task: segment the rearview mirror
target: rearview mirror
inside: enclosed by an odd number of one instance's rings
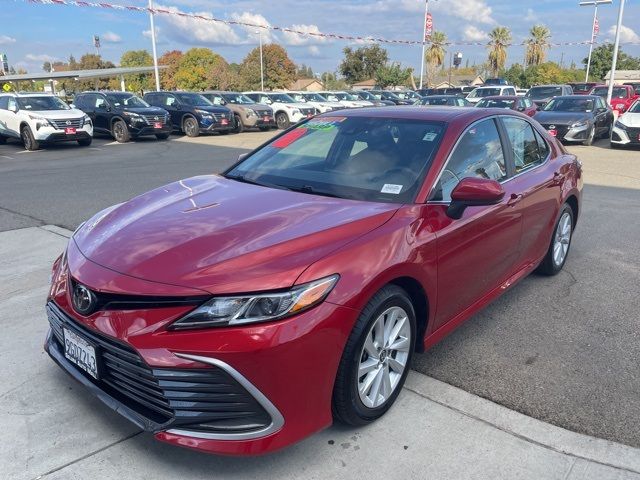
[[[494,180],[473,177],[469,177],[461,180],[452,191],[451,196],[451,202],[447,210],[447,215],[453,219],[460,219],[466,207],[477,206],[493,205],[499,203],[503,198],[505,194],[504,190],[501,184]]]

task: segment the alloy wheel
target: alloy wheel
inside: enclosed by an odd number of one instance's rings
[[[407,366],[412,342],[410,321],[407,313],[402,307],[394,306],[386,310],[377,317],[366,336],[360,356],[356,381],[360,400],[367,408],[378,408],[385,404],[399,385]]]
[[[554,237],[553,254],[553,260],[555,265],[559,267],[564,263],[570,245],[572,230],[572,220],[569,213],[565,212],[560,219],[558,223]]]

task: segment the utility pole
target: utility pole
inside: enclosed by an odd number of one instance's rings
[[[156,43],[156,35],[154,21],[153,4],[153,0],[149,0],[148,4],[150,21],[152,48],[154,67],[155,82],[157,91],[160,91],[160,83],[158,63]]]
[[[423,20],[423,26],[422,47],[421,66],[419,88],[422,89],[423,87],[423,82],[425,66],[425,50],[426,46],[427,26],[427,20],[428,12],[429,0],[425,0],[425,14]]]
[[[618,53],[623,15],[624,10],[625,0],[620,0],[620,4],[619,8],[615,39],[614,45],[614,49],[612,65],[610,73],[609,88],[608,87],[607,101],[610,105],[611,102],[614,84],[615,82],[615,73],[617,66]]]
[[[597,13],[599,4],[611,4],[613,0],[586,0],[580,2],[580,6],[587,6],[594,5],[594,14],[592,26],[591,39],[590,43],[586,73],[585,82],[589,82],[589,76],[593,45],[595,41],[597,34],[596,27],[598,26],[598,22]]]
[[[260,57],[260,61],[261,83],[261,91],[264,91],[264,73],[263,52],[262,35],[262,31],[260,28],[258,32],[259,34],[259,39]]]

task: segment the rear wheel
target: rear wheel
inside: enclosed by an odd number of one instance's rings
[[[120,120],[116,120],[112,126],[112,135],[115,140],[119,143],[127,143],[130,139],[130,134],[127,126],[124,121]]]
[[[166,140],[169,138],[170,134],[168,133],[160,133],[155,135],[158,140]]]
[[[81,146],[86,147],[87,147],[91,145],[92,143],[92,138],[84,138],[86,139],[81,139],[76,142]]]
[[[198,123],[195,118],[191,117],[186,117],[183,122],[183,130],[185,134],[189,137],[196,137],[200,134],[199,130]]]
[[[25,125],[21,130],[21,138],[23,143],[26,150],[30,151],[34,151],[40,149],[40,144],[35,138],[29,126]]]
[[[536,271],[542,274],[552,276],[560,272],[565,264],[570,248],[572,237],[574,221],[574,214],[572,209],[568,204],[564,204],[557,222],[554,231],[547,253]]]
[[[403,289],[394,285],[388,285],[375,294],[362,311],[349,337],[340,362],[333,392],[333,412],[336,419],[351,425],[363,425],[374,421],[388,411],[398,396],[407,376],[413,352],[416,332],[416,322],[414,309],[409,297]]]
[[[289,119],[286,113],[282,112],[281,112],[276,115],[276,119],[277,127],[280,129],[285,129],[289,127],[290,123]]]

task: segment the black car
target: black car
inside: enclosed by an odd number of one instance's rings
[[[434,88],[421,88],[423,89],[418,89],[414,91],[419,95],[423,97],[436,94],[436,89]]]
[[[203,133],[217,132],[223,134],[227,134],[235,128],[233,114],[229,108],[219,105],[215,105],[201,94],[188,92],[173,92],[162,91],[158,92],[151,92],[144,95],[144,99],[152,105],[164,108],[168,111],[171,117],[174,130],[185,133],[188,137],[195,137]]]
[[[469,102],[465,99],[459,96],[455,95],[431,95],[416,101],[414,105],[427,106],[458,106],[463,107],[468,106],[472,106],[471,102]]]
[[[609,136],[614,122],[614,115],[612,110],[601,97],[594,95],[571,95],[554,97],[542,110],[537,112],[534,117],[550,134],[565,142],[580,142],[587,146],[592,144],[596,138]]]
[[[362,90],[355,90],[346,92],[355,96],[359,99],[371,102],[376,106],[392,106],[396,104],[391,101],[381,99],[378,98],[368,91]]]
[[[528,98],[538,106],[542,108],[553,98],[557,96],[566,96],[574,94],[572,87],[568,85],[543,85],[539,86],[534,86],[529,89],[524,97]]]
[[[74,101],[75,107],[83,111],[90,117],[96,133],[110,134],[115,140],[121,143],[126,142],[133,138],[155,135],[158,139],[163,140],[168,138],[172,130],[171,120],[168,112],[164,109],[152,106],[136,95],[128,92],[118,92],[103,91],[99,92],[84,92],[76,95]]]
[[[484,83],[484,86],[506,86],[510,85],[508,81],[504,78],[500,78],[499,77],[495,78],[491,78],[487,79]]]
[[[405,100],[401,98],[391,91],[383,90],[370,90],[369,92],[379,100],[391,101],[396,105],[412,105],[414,102],[410,100]]]

